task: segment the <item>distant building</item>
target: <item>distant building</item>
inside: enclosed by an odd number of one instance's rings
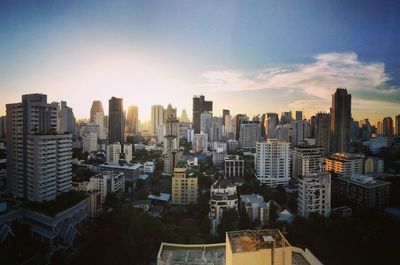
[[[217,228],[219,224],[223,214],[223,212],[229,209],[238,209],[238,198],[236,186],[232,185],[227,179],[222,178],[215,181],[211,187],[210,194],[210,208],[209,217],[211,221],[211,231],[214,235],[217,231]]]
[[[265,134],[267,138],[272,138],[276,137],[276,132],[275,134],[276,128],[279,124],[279,118],[277,113],[267,113],[267,118],[266,118],[264,126],[265,130]]]
[[[128,163],[132,161],[132,152],[133,152],[132,148],[132,144],[126,144],[122,145],[119,143],[113,143],[115,144],[110,144],[106,146],[106,159],[107,163],[116,163],[120,161],[124,161]]]
[[[240,129],[240,135],[239,140],[241,148],[255,148],[256,146],[256,142],[260,140],[261,138],[261,125],[258,123],[242,123]]]
[[[288,184],[290,177],[290,143],[283,141],[275,139],[268,139],[257,143],[255,164],[256,172],[256,177],[262,184],[266,184],[272,186],[276,186],[280,184]]]
[[[201,113],[206,112],[204,111],[212,113],[213,109],[213,102],[211,101],[206,101],[204,96],[202,95],[200,96],[194,96],[193,99],[193,118],[192,120],[193,124],[193,128],[196,134],[200,133],[201,129],[200,128],[200,117]]]
[[[400,136],[400,115],[396,115],[398,116],[395,116],[395,135]]]
[[[308,174],[309,173],[315,173],[325,171],[324,164],[324,157],[323,148],[321,147],[313,146],[304,144],[300,145],[294,147],[293,152],[293,171],[292,176],[297,179],[299,176]]]
[[[208,143],[208,135],[202,132],[201,133],[195,134],[194,135],[193,141],[192,144],[192,150],[197,153],[204,153],[207,151]]]
[[[310,173],[300,176],[298,180],[298,211],[300,215],[304,217],[308,217],[312,213],[318,213],[326,217],[328,217],[330,213],[331,205],[331,177],[329,172],[321,172],[317,173]]]
[[[171,203],[174,204],[182,205],[197,204],[198,192],[198,178],[191,169],[184,165],[178,165],[174,169],[171,182],[172,188],[172,199]]]
[[[389,202],[390,192],[390,182],[385,181],[378,179],[374,179],[373,177],[365,175],[358,175],[350,177],[344,176],[338,178],[338,192],[340,196],[345,196],[351,200],[355,204],[362,207],[367,208],[375,208],[382,209],[388,206]]]
[[[222,149],[224,148],[218,148],[214,150],[212,154],[213,154],[212,160],[213,162],[213,166],[218,167],[222,167],[224,164],[225,158],[227,155],[227,153]]]
[[[74,137],[76,134],[76,123],[75,116],[74,116],[72,108],[68,107],[66,102],[65,101],[61,101],[60,117],[61,121],[61,133],[68,133],[73,135]]]
[[[350,133],[351,111],[351,96],[346,89],[342,88],[337,88],[336,92],[332,96],[331,122],[331,145],[330,152],[348,152],[350,145]]]
[[[112,97],[109,101],[109,112],[108,119],[109,117],[108,132],[108,141],[110,144],[119,143],[124,143],[125,141],[124,137],[125,127],[125,118],[123,106],[123,99],[121,98]]]
[[[383,131],[383,136],[385,136],[389,137],[393,136],[394,129],[393,125],[393,121],[391,117],[385,117],[383,120],[383,127],[382,125]]]
[[[232,152],[233,151],[237,151],[235,150],[239,149],[240,146],[239,141],[238,141],[234,139],[229,139],[227,143],[228,145],[228,151]]]
[[[152,105],[151,108],[151,134],[153,135],[157,135],[158,131],[158,127],[162,124],[163,124],[164,116],[164,109],[162,105]]]
[[[93,187],[93,190],[100,191],[101,193],[101,202],[104,203],[106,198],[109,193],[124,192],[125,190],[125,177],[124,173],[120,172],[110,171],[104,171],[90,178],[90,183],[89,185]]]
[[[364,167],[364,174],[366,175],[376,173],[383,173],[384,171],[384,160],[380,158],[376,157],[369,157],[365,160]]]
[[[139,124],[138,113],[139,111],[137,106],[132,105],[128,107],[128,109],[126,121],[126,130],[128,133],[137,134],[139,131]]]
[[[90,112],[90,121],[91,123],[95,123],[96,119],[95,118],[96,113],[103,113],[104,116],[104,110],[101,101],[97,100],[95,100],[94,102],[93,100],[92,106]]]
[[[364,166],[364,160],[365,156],[362,154],[339,153],[338,153],[333,153],[325,158],[326,167],[326,171],[332,172],[344,176],[349,177],[363,174]]]
[[[233,155],[225,157],[224,165],[225,163],[225,177],[228,178],[244,177],[244,161],[243,157],[237,155],[231,156]]]
[[[89,134],[85,134],[82,138],[82,143],[83,149],[82,151],[83,153],[88,152],[94,152],[98,150],[97,137],[97,133],[87,133]]]
[[[269,217],[269,210],[267,205],[262,196],[258,194],[249,194],[247,195],[240,195],[240,208],[246,212],[249,218],[252,222],[259,220],[262,226],[263,225],[267,225]]]
[[[382,135],[378,135],[374,138],[372,138],[367,141],[363,142],[363,145],[368,147],[368,149],[374,154],[378,154],[380,151],[381,153],[382,148],[388,147],[389,145],[389,141],[388,137],[380,136]]]
[[[330,148],[330,143],[331,139],[330,134],[331,136],[330,127],[331,119],[329,113],[318,113],[316,116],[316,124],[315,133],[316,145],[324,148],[324,153],[328,155]]]

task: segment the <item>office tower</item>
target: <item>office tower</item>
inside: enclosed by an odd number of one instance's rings
[[[200,153],[204,153],[207,151],[208,141],[208,134],[202,132],[198,134],[194,134],[194,135],[192,143],[192,150],[197,153],[202,152]]]
[[[151,132],[154,136],[155,135],[157,134],[159,125],[165,123],[163,122],[164,118],[164,110],[163,106],[159,105],[154,105],[152,106],[151,107]]]
[[[234,137],[234,127],[232,121],[232,116],[229,114],[225,116],[224,123],[224,136],[228,139],[233,139]]]
[[[225,171],[225,177],[228,178],[238,178],[244,177],[244,160],[242,156],[236,155],[226,156],[224,162],[225,168],[224,173]]]
[[[330,143],[331,138],[330,135],[330,114],[326,113],[321,113],[321,112],[316,115],[316,133],[315,135],[316,145],[319,146],[323,147],[325,155],[329,153]]]
[[[189,118],[185,109],[183,109],[179,118],[179,120],[180,122],[189,123],[191,122]]]
[[[90,122],[94,123],[95,121],[95,114],[99,112],[103,113],[104,116],[104,110],[101,101],[97,100],[95,100],[94,102],[93,100],[92,106],[90,112]]]
[[[314,139],[316,138],[316,134],[317,120],[316,116],[311,116],[310,121],[310,125],[311,129],[310,134],[310,138],[314,138]]]
[[[244,114],[237,114],[235,117],[235,136],[236,140],[239,140],[240,136],[240,134],[241,124],[244,123],[248,122],[248,117]]]
[[[208,112],[204,112],[200,114],[200,132],[204,132],[208,134],[208,131],[207,131],[212,118],[212,114]]]
[[[303,120],[303,112],[301,111],[297,111],[295,112],[296,120]]]
[[[307,127],[307,122],[304,120],[295,120],[291,122],[292,132],[292,136],[291,140],[292,146],[298,145],[299,144],[304,141],[305,135],[306,137]]]
[[[272,186],[276,186],[280,184],[288,184],[290,177],[290,143],[288,142],[275,139],[268,139],[264,141],[258,142],[257,141],[255,167],[256,165],[256,177],[262,184],[266,184]]]
[[[282,125],[289,124],[291,123],[293,119],[292,117],[292,113],[291,111],[289,112],[283,112],[281,113],[281,117],[280,124]]]
[[[276,127],[275,134],[276,136],[272,138],[275,138],[281,140],[286,141],[291,143],[292,141],[292,128],[291,124],[285,124],[283,125],[279,125]]]
[[[256,142],[260,140],[261,138],[261,125],[258,123],[245,123],[241,124],[239,141],[240,143],[241,148],[255,148],[256,146]]]
[[[395,135],[400,136],[400,114],[396,116],[395,117]]]
[[[393,136],[393,121],[391,117],[385,117],[383,120],[382,126],[383,130],[382,132],[383,136],[387,136],[388,137]]]
[[[353,153],[352,154],[348,153],[333,153],[325,158],[326,167],[326,171],[332,172],[340,175],[348,177],[355,176],[363,174],[364,166],[364,160],[365,156],[363,154]]]
[[[225,126],[226,125],[225,122],[225,117],[228,115],[230,115],[230,110],[224,109],[222,111],[222,117],[223,125]]]
[[[296,179],[303,175],[325,171],[324,161],[324,157],[323,148],[315,146],[303,144],[304,145],[299,145],[294,147],[293,152],[293,171],[292,176]]]
[[[320,172],[316,173],[310,173],[300,176],[298,180],[298,213],[302,216],[308,218],[311,213],[317,213],[327,217],[329,216],[331,207],[331,176],[329,172]]]
[[[360,122],[355,120],[352,117],[350,127],[350,135],[351,139],[358,139],[360,135]],[[368,128],[364,127],[366,126],[364,124],[363,127],[361,130],[361,137],[369,139],[370,135],[370,132],[368,135]]]
[[[208,135],[208,139],[210,142],[221,141],[222,139],[222,119],[218,117],[212,117],[209,121],[207,125],[206,131]]]
[[[170,104],[168,104],[167,109],[164,110],[163,119],[163,121],[164,125],[167,121],[167,120],[172,119],[177,119],[177,109],[172,107],[172,105]]]
[[[211,233],[216,234],[218,226],[221,220],[222,216],[225,210],[232,209],[238,210],[238,202],[237,187],[232,184],[231,182],[224,178],[220,178],[211,185],[210,194],[210,199],[209,203],[210,207],[209,213],[209,217],[211,221]]]
[[[267,113],[267,116],[264,124],[265,130],[265,134],[267,138],[273,138],[276,136],[275,133],[276,128],[279,124],[279,118],[277,113]]]
[[[98,150],[97,139],[97,133],[86,133],[82,138],[82,151],[83,153],[88,152],[93,152]]]
[[[115,143],[123,143],[125,142],[124,138],[125,126],[125,117],[123,107],[123,99],[121,98],[112,97],[109,101],[109,116],[108,137],[108,141],[110,144]]]
[[[198,192],[198,178],[196,174],[189,168],[183,163],[178,163],[175,167],[173,171],[172,179],[171,183],[172,187],[172,193],[171,191],[172,197],[171,204],[184,205],[197,204]]]
[[[105,117],[103,112],[96,112],[94,115],[94,124],[98,126],[98,138],[102,140],[106,139],[107,130],[108,130],[104,123]]]
[[[192,118],[194,132],[199,134],[200,130],[200,117],[201,113],[206,112],[210,112],[212,116],[213,105],[212,101],[206,101],[204,97],[205,96],[194,96],[193,99],[193,120]]]
[[[138,111],[138,107],[133,105],[132,105],[128,107],[128,109],[126,121],[126,130],[128,133],[137,134],[139,131],[139,126]]]
[[[61,119],[61,133],[69,133],[73,135],[76,135],[76,131],[75,133],[76,127],[76,123],[75,116],[74,116],[72,108],[68,107],[66,102],[65,101],[61,101],[60,117]]]
[[[164,124],[160,124],[158,127],[157,137],[157,141],[158,143],[162,143],[164,141],[165,133],[165,126]]]
[[[22,95],[22,102],[6,105],[7,112],[6,116],[7,146],[7,165],[8,187],[9,191],[14,197],[27,199],[33,201],[46,201],[55,199],[60,194],[70,190],[71,186],[72,168],[72,138],[71,134],[57,134],[57,105],[47,103],[47,95],[41,94]]]
[[[168,120],[164,126],[165,129],[164,130],[165,133],[164,138],[170,138],[173,140],[173,144],[172,149],[174,150],[178,150],[179,148],[179,120],[172,118],[169,120]],[[170,149],[166,148],[165,144],[164,146],[164,153],[171,151]],[[164,143],[165,141],[167,139],[164,139]]]
[[[338,88],[332,96],[331,122],[331,139],[332,137],[330,152],[348,152],[350,144],[350,132],[351,110],[351,95],[347,93],[347,89]]]
[[[6,116],[0,116],[0,138],[1,138],[5,137],[5,133],[6,121]]]

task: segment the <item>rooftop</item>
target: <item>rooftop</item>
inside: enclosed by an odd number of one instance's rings
[[[113,168],[120,169],[130,169],[134,170],[139,169],[141,165],[138,163],[127,163],[120,165],[122,164],[116,163],[104,163],[99,166],[101,167]]]
[[[247,230],[227,232],[228,239],[233,253],[248,252],[252,252],[257,251],[261,249],[265,249],[285,247],[290,247],[290,245],[278,229],[268,229],[264,230]]]
[[[334,153],[328,156],[327,155],[327,159],[330,159],[340,161],[348,161],[356,159],[364,159],[365,157],[366,156],[360,153]]]
[[[378,179],[375,179],[369,176],[363,175],[357,175],[359,176],[349,177],[339,177],[339,179],[365,188],[371,188],[378,187],[386,185],[390,185],[390,182]]]

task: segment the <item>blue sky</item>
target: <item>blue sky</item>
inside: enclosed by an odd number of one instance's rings
[[[4,104],[19,100],[21,93],[46,92],[51,100],[67,100],[78,118],[88,116],[92,100],[100,99],[107,110],[107,100],[112,96],[124,97],[126,105],[138,104],[142,119],[149,118],[150,104],[173,104],[179,109],[186,108],[190,114],[192,95],[201,93],[214,100],[216,115],[223,107],[233,111],[251,114],[301,109],[310,115],[330,106],[330,96],[338,86],[346,86],[353,96],[353,113],[355,117],[377,119],[382,116],[391,116],[400,113],[400,1],[284,1],[51,1],[0,1],[0,113],[4,113]]]

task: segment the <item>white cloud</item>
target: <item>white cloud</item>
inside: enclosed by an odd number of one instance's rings
[[[249,72],[233,71],[226,70],[220,71],[212,71],[204,73],[205,83],[201,85],[203,89],[209,90],[210,92],[225,91],[238,91],[257,90],[273,88],[276,89],[291,89],[294,91],[299,91],[319,99],[329,99],[333,91],[338,87],[347,87],[350,91],[357,90],[365,90],[372,91],[378,86],[382,85],[389,80],[389,76],[385,73],[384,64],[379,62],[369,63],[360,61],[356,53],[352,52],[346,53],[331,53],[316,55],[314,63],[285,66]]]

